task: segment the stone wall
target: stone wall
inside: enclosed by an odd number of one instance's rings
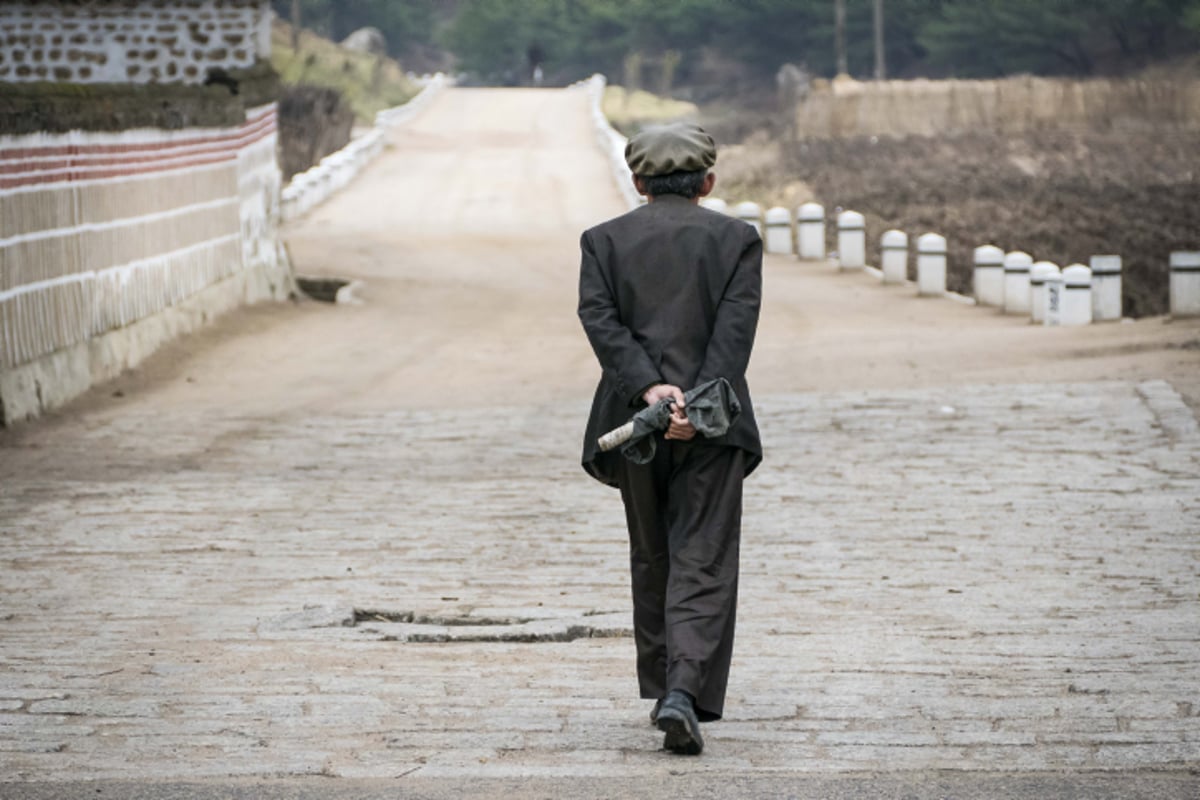
[[[973,132],[1017,133],[1046,128],[1083,127],[1088,129],[1181,127],[1200,128],[1200,81],[1138,80],[1099,80],[1081,81],[1024,76],[990,81],[931,80],[861,82],[846,78],[815,84],[805,99],[797,105],[795,133],[798,137],[902,136],[911,135],[929,136]]]
[[[0,82],[142,83],[153,82],[203,83],[210,69],[228,70],[249,67],[269,55],[271,11],[266,3],[253,0],[94,0],[87,2],[63,0],[26,0],[0,4]]]

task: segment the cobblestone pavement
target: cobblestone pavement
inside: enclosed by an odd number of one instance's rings
[[[8,444],[0,461],[0,584],[4,636],[0,659],[0,757],[9,778],[196,778],[237,775],[484,777],[665,774],[681,762],[662,753],[634,687],[621,519],[616,494],[588,481],[574,462],[582,405],[545,420],[550,409],[507,409],[497,429],[482,410],[267,419],[226,414],[119,418],[87,430],[65,425]],[[1200,766],[1200,438],[1195,419],[1167,383],[1109,383],[761,396],[767,462],[748,485],[741,619],[727,720],[707,727],[710,748],[688,769],[723,772],[1187,768]]]

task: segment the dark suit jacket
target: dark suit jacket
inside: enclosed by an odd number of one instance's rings
[[[640,396],[654,383],[670,383],[686,391],[712,378],[726,377],[742,405],[742,415],[726,435],[707,441],[748,451],[747,474],[761,461],[761,444],[745,376],[756,331],[761,297],[762,243],[754,227],[732,217],[704,209],[677,195],[665,195],[642,207],[583,232],[581,239],[581,261],[578,315],[603,370],[586,428],[582,461],[585,469],[598,480],[615,486],[613,459],[623,457],[617,452],[599,453],[597,438],[627,421],[643,403]]]

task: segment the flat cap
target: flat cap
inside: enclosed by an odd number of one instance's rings
[[[625,150],[625,160],[634,174],[643,177],[653,177],[681,171],[691,172],[710,169],[715,163],[717,155],[715,141],[700,126],[689,123],[673,123],[667,125],[648,127],[634,136],[628,143]]]

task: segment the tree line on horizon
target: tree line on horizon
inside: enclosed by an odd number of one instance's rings
[[[298,12],[303,25],[338,40],[364,25],[378,28],[388,41],[389,53],[403,61],[436,49],[450,52],[458,68],[489,82],[523,83],[535,65],[542,66],[549,82],[564,83],[601,71],[617,79],[643,77],[653,89],[690,81],[715,54],[750,77],[769,78],[786,62],[801,65],[816,76],[833,76],[838,68],[836,6],[842,6],[846,67],[854,77],[870,78],[876,71],[875,24],[882,11],[883,52],[889,75],[897,77],[993,77],[1016,74],[1088,76],[1122,74],[1164,61],[1194,56],[1200,49],[1200,0],[669,0],[274,0],[275,11],[285,19]]]

